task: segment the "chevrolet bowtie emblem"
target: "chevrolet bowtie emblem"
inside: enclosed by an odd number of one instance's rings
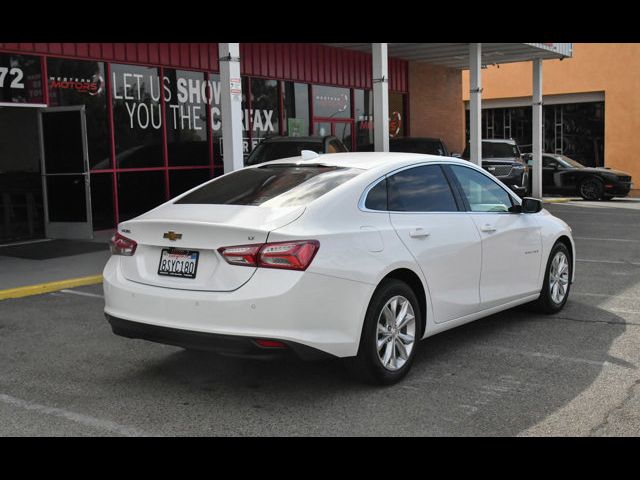
[[[168,239],[171,241],[175,241],[182,238],[182,234],[181,233],[177,233],[173,231],[169,231],[169,232],[164,233],[163,238]]]

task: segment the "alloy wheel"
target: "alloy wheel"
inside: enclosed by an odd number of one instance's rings
[[[600,195],[600,191],[599,184],[594,180],[588,180],[590,181],[583,182],[580,186],[580,193],[583,198],[590,200],[597,200]]]
[[[416,322],[414,310],[409,300],[402,296],[393,296],[385,305],[378,316],[377,327],[376,344],[378,356],[385,369],[396,371],[402,368],[409,358],[414,347],[416,331]]]
[[[567,293],[569,281],[569,262],[565,253],[560,251],[556,253],[552,261],[549,276],[549,290],[552,301],[556,304],[560,304],[565,298]]]

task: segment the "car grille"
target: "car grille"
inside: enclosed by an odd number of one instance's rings
[[[492,174],[497,177],[507,176],[511,174],[512,166],[510,165],[490,165],[486,167],[483,167]]]

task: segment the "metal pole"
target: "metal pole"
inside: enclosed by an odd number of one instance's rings
[[[223,143],[223,154],[224,174],[244,167],[243,153],[242,122],[242,94],[240,72],[239,43],[219,43],[220,86],[221,98],[220,102]]]
[[[532,177],[532,189],[531,196],[538,198],[542,198],[542,123],[543,108],[542,83],[543,75],[541,58],[533,61],[533,87],[532,110],[532,151],[533,165],[531,173]]]
[[[372,43],[372,50],[373,100],[374,120],[374,139],[375,151],[385,152],[389,152],[389,114],[388,91],[388,68],[387,43]]]
[[[471,43],[469,49],[470,88],[470,161],[482,167],[482,137],[481,132],[482,120],[481,95],[482,91],[481,72],[482,63],[481,58],[481,43]]]

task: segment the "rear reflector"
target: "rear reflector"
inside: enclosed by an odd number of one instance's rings
[[[313,259],[319,248],[319,242],[315,240],[303,240],[301,241],[277,242],[271,243],[222,247],[218,249],[219,252],[227,262],[233,265],[283,269],[303,271],[307,268]]]
[[[260,346],[264,348],[287,348],[287,345],[281,342],[272,340],[260,339],[256,339],[255,342]]]
[[[135,241],[123,236],[119,233],[117,233],[111,238],[110,245],[110,250],[113,255],[133,256],[135,252],[137,247],[137,243]]]

